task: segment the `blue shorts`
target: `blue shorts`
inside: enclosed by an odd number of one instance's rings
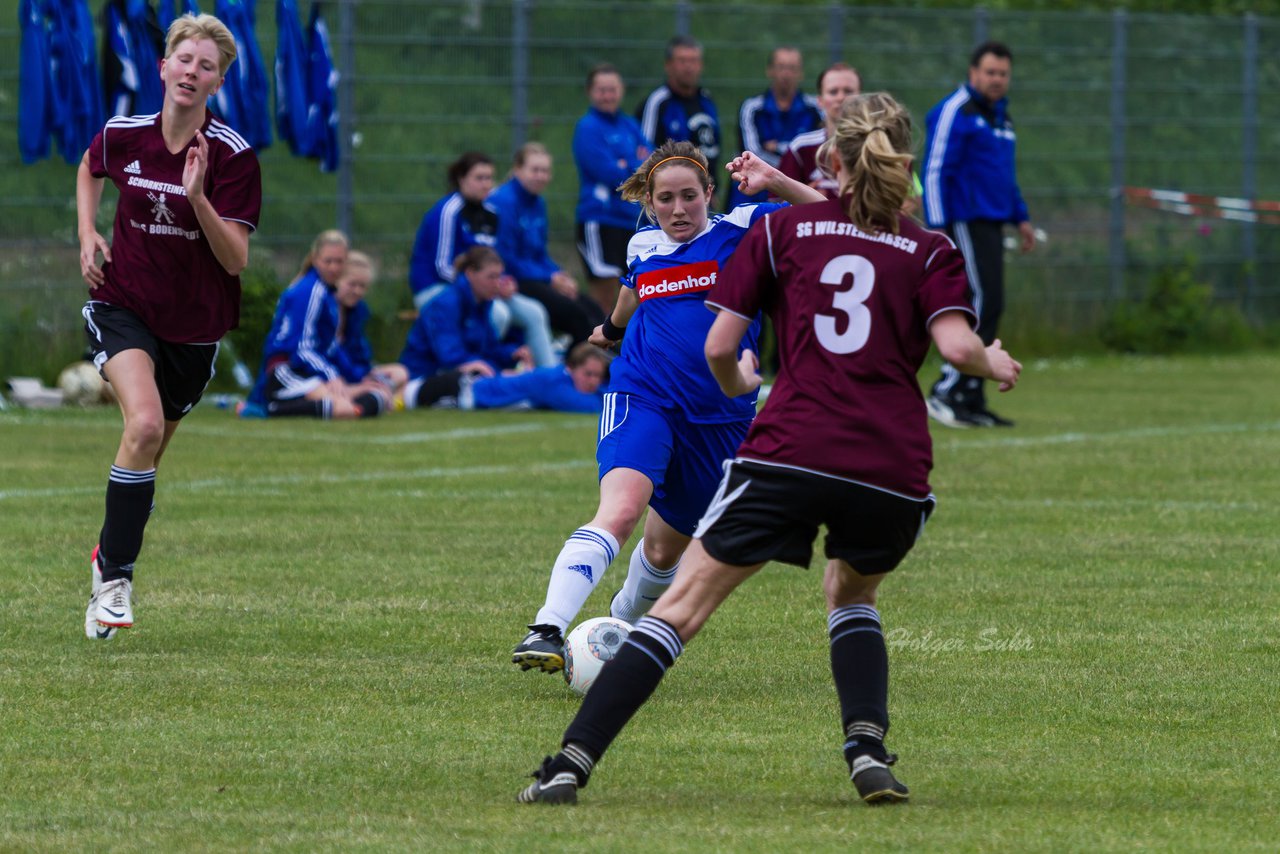
[[[750,420],[711,424],[689,422],[681,409],[659,407],[639,396],[623,393],[604,394],[597,449],[598,473],[601,478],[615,467],[633,469],[647,476],[655,486],[649,506],[676,531],[691,536],[717,490],[723,474],[723,462],[734,457],[750,426]]]

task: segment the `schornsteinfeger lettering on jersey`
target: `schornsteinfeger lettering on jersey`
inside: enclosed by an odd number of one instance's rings
[[[690,421],[697,423],[725,423],[751,419],[755,413],[755,394],[732,399],[724,396],[706,364],[703,345],[715,315],[705,309],[706,293],[715,285],[719,272],[753,222],[784,204],[741,205],[728,214],[712,216],[702,234],[683,244],[671,240],[659,227],[647,227],[632,237],[628,249],[628,270],[622,284],[635,290],[640,305],[628,324],[620,355],[610,367],[610,391],[641,394],[655,404],[682,408]],[[744,338],[742,348],[757,351],[760,326],[758,317]]]
[[[822,220],[813,222],[797,222],[796,238],[816,236],[853,236],[883,244],[914,254],[918,247],[918,242],[902,235],[885,232],[877,234],[869,234],[859,229],[851,221],[840,221]]]

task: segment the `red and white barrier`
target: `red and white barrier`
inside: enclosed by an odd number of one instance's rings
[[[1123,193],[1130,204],[1187,215],[1255,223],[1280,224],[1280,201],[1254,201],[1236,197],[1216,196],[1150,188],[1125,187]]]

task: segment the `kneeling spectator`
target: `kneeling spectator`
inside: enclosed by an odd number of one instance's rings
[[[433,294],[420,308],[419,315],[410,331],[399,360],[412,378],[425,378],[449,370],[489,377],[518,364],[524,369],[533,369],[533,359],[527,346],[510,343],[500,339],[492,317],[495,299],[503,297],[505,288],[514,290],[514,281],[505,275],[502,260],[495,251],[487,247],[475,246],[460,256],[455,264],[458,274],[452,283]]]
[[[434,406],[464,409],[537,409],[598,414],[602,407],[602,388],[607,370],[608,358],[605,352],[587,342],[572,348],[563,367],[539,368],[525,373],[487,377],[465,374],[457,370],[441,373],[429,378],[412,380],[404,388],[405,409]]]

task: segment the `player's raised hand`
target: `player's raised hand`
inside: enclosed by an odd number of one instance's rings
[[[744,151],[725,165],[732,180],[737,182],[739,190],[745,194],[752,195],[771,189],[777,170],[752,152]]]
[[[208,142],[202,131],[196,130],[196,144],[188,148],[182,176],[183,184],[189,200],[203,196],[204,181],[208,158]]]

